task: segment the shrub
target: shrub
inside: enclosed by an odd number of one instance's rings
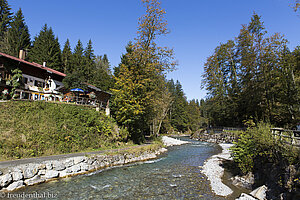
[[[231,148],[231,153],[234,160],[238,165],[241,170],[244,174],[253,170],[254,164],[256,160],[263,160],[266,162],[271,162],[275,163],[279,161],[283,157],[292,160],[293,154],[289,153],[289,149],[279,141],[277,141],[274,139],[270,130],[271,126],[266,123],[261,122],[256,125],[258,126],[254,126],[249,127],[246,131],[241,133],[237,142],[234,142],[235,145]]]
[[[28,157],[41,156],[55,154],[68,153],[93,150],[103,148],[110,148],[118,146],[127,141],[128,131],[118,127],[113,119],[107,116],[102,112],[98,112],[91,108],[80,106],[43,102],[8,101],[10,102],[0,103],[0,152],[3,159],[21,158]]]

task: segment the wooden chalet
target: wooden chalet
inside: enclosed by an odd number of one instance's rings
[[[11,81],[13,74],[11,73],[11,69],[17,68],[22,71],[22,86],[15,91],[15,95],[17,99],[28,100],[34,100],[57,101],[86,105],[105,109],[107,114],[109,114],[109,99],[112,94],[105,92],[94,86],[86,83],[88,90],[84,95],[85,97],[77,95],[77,98],[72,98],[76,96],[75,94],[65,90],[62,81],[67,75],[63,73],[52,69],[46,66],[45,62],[41,65],[33,62],[33,63],[24,60],[25,56],[25,52],[21,50],[18,58],[0,52],[0,96],[5,90],[10,91],[12,87],[11,85]]]

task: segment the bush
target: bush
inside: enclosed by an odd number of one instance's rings
[[[234,142],[235,145],[231,148],[231,152],[233,159],[238,165],[242,172],[245,174],[253,170],[254,165],[257,160],[261,162],[271,163],[275,163],[280,162],[284,159],[291,164],[297,163],[297,156],[298,154],[290,150],[294,149],[289,145],[285,145],[282,141],[276,141],[272,134],[270,130],[271,126],[266,123],[260,122],[257,126],[249,127],[246,131],[241,133],[237,142]]]
[[[89,151],[104,148],[112,148],[121,145],[127,141],[128,131],[118,127],[113,119],[107,116],[102,112],[98,112],[91,108],[80,106],[42,102],[8,101],[10,102],[0,103],[0,151],[2,159],[10,159],[30,157],[50,155],[54,154],[69,153],[81,151]]]

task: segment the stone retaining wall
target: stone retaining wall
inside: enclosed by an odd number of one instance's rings
[[[206,134],[208,133],[196,133],[191,136],[192,140],[193,139],[206,142],[217,143],[217,144],[224,143],[232,143],[232,142],[237,140],[237,139],[234,134],[226,133]]]
[[[96,170],[113,166],[122,165],[139,161],[143,161],[156,158],[160,154],[168,150],[162,147],[161,149],[154,151],[147,150],[147,151],[136,153],[121,153],[113,155],[109,155],[101,154],[89,156],[82,156],[66,158],[57,160],[45,161],[39,163],[35,163],[25,164],[17,166],[5,168],[0,169],[0,191],[6,192],[21,188],[22,187],[29,186],[49,181],[54,179],[72,176],[91,172]]]

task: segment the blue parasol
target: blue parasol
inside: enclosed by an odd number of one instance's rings
[[[75,92],[83,92],[85,91],[79,88],[73,88],[75,89],[71,89],[70,91]]]

